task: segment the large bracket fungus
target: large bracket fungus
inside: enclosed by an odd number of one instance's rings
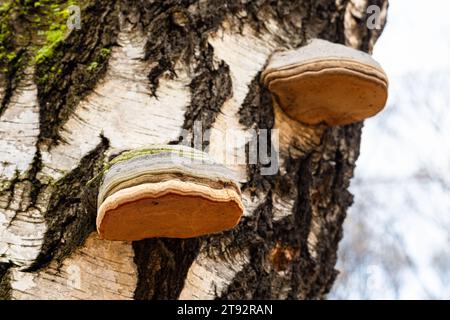
[[[337,125],[344,125],[360,121],[375,115],[383,109],[387,101],[388,81],[387,77],[380,65],[368,54],[345,46],[318,39],[313,39],[307,45],[295,50],[274,53],[262,75],[262,81],[272,93],[274,103],[282,109],[291,118],[306,125],[315,125],[322,123],[332,126]]]
[[[232,172],[224,166],[215,162],[205,153],[188,147],[173,145],[158,145],[122,153],[107,164],[99,189],[98,200],[97,229],[102,239],[115,240],[138,240],[154,237],[187,238],[223,231],[234,227],[239,221],[244,209],[241,199],[241,192]]]

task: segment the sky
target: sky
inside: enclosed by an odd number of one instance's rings
[[[380,38],[375,47],[374,56],[384,67],[390,76],[397,76],[417,71],[424,72],[437,70],[450,67],[450,61],[449,52],[450,46],[450,1],[446,0],[390,0],[388,16],[388,23],[381,38]]]
[[[388,22],[383,34],[375,46],[374,57],[384,68],[390,79],[389,100],[386,108],[380,115],[365,121],[362,138],[361,153],[355,172],[356,183],[352,183],[351,191],[355,196],[355,203],[349,211],[349,216],[344,227],[344,242],[352,240],[345,236],[345,231],[355,227],[357,215],[363,214],[370,228],[388,228],[399,237],[398,246],[413,260],[411,270],[396,275],[401,283],[398,292],[386,290],[390,280],[381,271],[382,257],[370,260],[371,290],[366,296],[370,298],[384,299],[397,298],[403,299],[450,298],[450,290],[442,280],[442,275],[437,272],[433,260],[440,251],[449,253],[450,203],[450,192],[441,181],[450,183],[450,121],[450,54],[450,0],[391,0],[388,15]],[[372,253],[380,250],[382,242],[388,237],[379,230],[374,233],[380,238],[371,247]],[[370,197],[371,205],[362,213],[362,209]],[[430,182],[427,178],[421,179],[421,175],[436,178]],[[344,266],[347,261],[339,261],[338,265]],[[357,293],[350,298],[363,298]],[[355,275],[354,283],[359,282]]]

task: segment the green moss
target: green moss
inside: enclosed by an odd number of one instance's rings
[[[12,35],[11,29],[9,23],[9,19],[11,8],[11,2],[6,2],[0,6],[0,67],[2,67],[2,71],[4,71],[6,65],[13,59],[12,54],[16,55],[12,48],[10,42]]]
[[[6,2],[0,5],[0,12],[3,12],[9,10],[11,4],[9,3],[11,2]]]
[[[37,52],[35,57],[35,61],[38,65],[43,62],[48,58],[53,55],[54,50],[57,45],[64,39],[66,33],[67,27],[65,24],[54,24],[50,26],[50,29],[46,33],[46,41],[45,45],[40,48]]]
[[[17,56],[16,52],[9,52],[5,50],[4,52],[0,52],[0,60],[2,60],[8,63],[14,60]]]
[[[87,70],[91,72],[91,71],[95,71],[98,67],[99,66],[98,62],[94,61],[95,62],[90,63],[87,68]]]
[[[19,38],[21,43],[30,39],[26,37],[42,39],[26,48],[29,57],[28,62],[39,65],[44,64],[51,58],[55,56],[55,51],[59,51],[58,47],[64,40],[68,34],[67,20],[71,14],[68,9],[70,5],[86,6],[87,0],[4,0],[0,6],[0,67],[1,71],[6,72],[10,69],[10,62],[14,60],[18,50],[24,48],[14,48]],[[109,55],[111,50],[103,47],[96,59],[89,67],[88,71],[94,71],[98,69],[100,65]],[[31,31],[34,35],[18,33],[14,31],[14,27],[19,25]],[[40,82],[48,80],[43,77]]]
[[[47,31],[45,31],[45,43],[37,52],[34,60],[36,64],[42,63],[47,59],[53,55],[55,49],[64,39],[67,34],[67,27],[66,23],[69,16],[69,12],[67,8],[70,5],[71,1],[59,4],[52,3],[41,11],[47,16],[45,20],[52,21],[52,24],[47,27]],[[44,6],[39,2],[38,7]],[[49,2],[48,0],[43,2]]]
[[[105,168],[108,169],[113,165],[119,162],[124,161],[140,156],[150,154],[156,154],[164,152],[169,152],[177,154],[181,156],[193,158],[202,159],[203,157],[203,152],[195,149],[179,148],[180,147],[175,145],[173,146],[167,146],[161,145],[152,147],[133,150],[123,152],[118,156],[106,164]]]
[[[164,152],[170,152],[186,158],[201,160],[204,160],[206,155],[205,155],[200,151],[195,149],[183,148],[179,149],[180,146],[174,145],[153,145],[155,146],[125,151],[110,161],[104,164],[103,169],[93,178],[87,182],[87,186],[91,185],[101,179],[106,172],[115,164],[121,162],[126,161],[139,156],[156,154]]]
[[[28,48],[30,52],[34,52],[35,58],[31,61],[38,64],[43,62],[54,53],[54,49],[64,39],[67,34],[67,28],[66,24],[69,17],[69,12],[68,7],[76,2],[72,0],[42,0],[38,1],[34,0],[9,0],[0,5],[0,64],[6,65],[10,60],[11,53],[15,51],[14,44],[14,38],[19,36],[23,37],[25,35],[16,35],[12,30],[12,25],[23,25],[28,29],[44,36],[45,41],[39,45],[29,46]]]
[[[110,55],[111,51],[111,49],[109,48],[102,48],[100,51],[100,55],[102,58],[106,58]]]
[[[111,52],[111,49],[109,48],[102,48],[98,54],[98,56],[97,60],[94,61],[89,64],[86,69],[88,70],[86,71],[92,72],[97,71],[104,61],[106,61],[109,56]]]
[[[21,63],[29,62],[38,64],[43,62],[48,58],[53,55],[57,45],[63,41],[67,33],[67,29],[66,22],[69,15],[67,8],[74,1],[52,0],[9,0],[0,5],[0,70],[6,72],[12,69],[11,62],[17,63],[16,59],[17,51],[25,49],[15,47],[19,39],[23,42],[29,40],[28,37],[43,36],[43,41],[38,44],[31,45],[26,48],[27,53],[25,56],[32,58],[26,61],[20,59]],[[23,34],[15,32],[15,27],[19,25],[31,31],[36,35]],[[20,70],[23,68],[15,66],[14,70]]]

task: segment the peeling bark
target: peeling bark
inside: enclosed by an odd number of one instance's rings
[[[381,31],[366,29],[366,6],[377,3],[382,9],[383,26],[386,18],[387,0],[257,1],[230,0],[216,1],[170,1],[92,0],[81,1],[82,29],[72,31],[52,47],[53,52],[40,61],[32,59],[44,44],[36,29],[27,35],[27,46],[20,41],[23,29],[17,28],[15,35],[8,35],[8,50],[16,51],[16,60],[8,61],[0,77],[0,237],[0,298],[25,299],[254,299],[318,299],[326,297],[337,275],[335,268],[337,249],[346,212],[353,200],[348,188],[359,152],[362,124],[331,128],[275,123],[271,95],[259,82],[260,74],[273,51],[299,47],[309,38],[317,37],[345,44],[370,52]],[[220,161],[232,156],[236,148],[249,152],[245,142],[237,146],[224,146],[221,133],[225,130],[280,128],[280,170],[274,176],[263,176],[259,165],[235,165],[242,188],[245,214],[237,228],[223,233],[192,239],[150,239],[131,243],[101,241],[95,234],[96,177],[110,154],[117,149],[129,149],[152,143],[179,143],[182,130],[193,132],[194,121],[201,121],[203,130],[210,129],[209,153]],[[44,15],[45,7],[28,11],[35,16]],[[8,23],[14,26],[24,19],[15,15]]]

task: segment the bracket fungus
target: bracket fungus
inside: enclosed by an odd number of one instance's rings
[[[308,125],[315,125],[323,122],[330,126],[339,125],[344,125],[363,120],[376,114],[383,109],[387,101],[388,81],[386,74],[378,63],[367,53],[341,45],[318,39],[313,39],[307,45],[295,50],[276,53],[272,55],[268,64],[261,77],[263,82],[271,92],[275,103],[292,119]]]
[[[97,228],[101,238],[111,240],[138,240],[154,237],[187,238],[220,232],[234,227],[239,221],[244,209],[241,199],[240,189],[232,171],[222,165],[215,162],[204,152],[180,145],[156,145],[145,148],[124,152],[107,164],[99,189],[98,199]]]

